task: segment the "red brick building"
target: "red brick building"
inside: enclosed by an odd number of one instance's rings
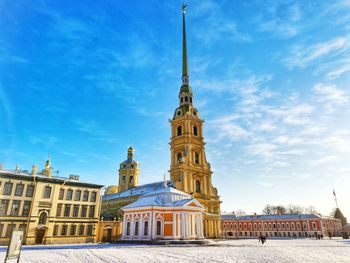
[[[321,216],[314,214],[303,214],[267,215],[259,215],[237,216],[230,214],[226,215],[221,215],[223,235],[226,238],[243,238],[256,237],[260,235],[271,237],[317,237],[315,236],[325,237],[340,236],[342,232],[341,220],[330,217]]]

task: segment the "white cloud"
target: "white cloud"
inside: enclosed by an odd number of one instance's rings
[[[257,155],[265,157],[269,157],[273,156],[275,151],[277,148],[277,146],[271,143],[257,143],[259,144],[254,144],[247,146],[247,151],[252,155]]]
[[[349,101],[349,97],[347,95],[343,90],[339,89],[334,85],[327,85],[320,83],[319,83],[315,85],[313,89],[318,96],[318,101],[326,103],[330,105],[341,105],[346,103]]]
[[[350,49],[349,37],[341,36],[324,42],[310,45],[298,45],[293,47],[288,57],[283,59],[284,64],[290,69],[297,68],[303,68],[308,66],[312,63],[320,59],[328,56],[328,57],[342,54]]]

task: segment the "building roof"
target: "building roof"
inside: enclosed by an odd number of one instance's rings
[[[17,179],[21,180],[34,181],[34,177],[36,181],[42,181],[52,183],[62,184],[65,183],[65,185],[77,186],[102,189],[103,185],[89,183],[76,180],[69,179],[64,177],[49,176],[43,175],[39,173],[35,176],[31,174],[26,171],[16,171],[4,170],[0,170],[0,176],[2,177]]]
[[[180,191],[170,186],[163,187],[161,188],[143,195],[136,201],[123,207],[122,210],[127,209],[140,207],[153,206],[172,207],[176,207],[183,206],[189,203],[194,202],[197,207],[204,208],[196,199],[192,198],[190,194]]]
[[[274,215],[252,215],[240,216],[236,216],[232,214],[224,214],[226,215],[221,215],[221,219],[224,220],[272,220],[294,219],[304,219],[319,218],[323,218],[322,216],[315,214],[294,214]]]
[[[148,184],[141,185],[124,191],[108,195],[104,195],[103,197],[103,201],[113,200],[115,199],[128,197],[135,196],[139,196],[154,192],[163,188],[163,186],[164,182],[162,180],[161,182],[157,182]],[[171,185],[170,181],[166,181],[167,186]]]

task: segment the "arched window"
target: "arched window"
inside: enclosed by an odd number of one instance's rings
[[[199,164],[199,155],[196,151],[195,154],[195,164]]]
[[[177,154],[177,159],[178,163],[183,163],[182,153],[180,152],[178,153]]]
[[[177,128],[177,134],[178,136],[182,135],[182,128],[183,127],[179,126]]]
[[[312,223],[313,230],[316,230],[317,228],[317,226],[315,222]]]
[[[137,220],[135,223],[135,228],[134,235],[137,236],[138,236],[139,232],[139,223]]]
[[[201,185],[199,180],[196,180],[196,192],[199,193],[201,192]]]
[[[40,214],[39,220],[39,224],[44,225],[46,224],[47,214],[44,212]]]
[[[161,221],[157,221],[156,226],[156,235],[160,236],[161,234]]]
[[[181,97],[180,101],[181,99],[181,103],[183,103],[183,97]]]
[[[188,97],[186,95],[185,100],[185,102],[188,102]]]
[[[196,137],[198,134],[198,130],[197,126],[193,126],[193,133]]]
[[[130,234],[130,222],[127,222],[126,233],[127,236],[131,235]]]
[[[144,233],[143,231],[145,237],[146,236],[148,235],[148,221],[145,221],[144,224]]]

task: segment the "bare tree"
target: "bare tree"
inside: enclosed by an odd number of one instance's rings
[[[268,215],[272,214],[273,210],[273,206],[272,206],[268,204],[267,204],[263,210],[262,211],[263,214]]]
[[[298,205],[289,204],[286,210],[286,213],[293,214],[303,214],[305,209],[302,207]]]

